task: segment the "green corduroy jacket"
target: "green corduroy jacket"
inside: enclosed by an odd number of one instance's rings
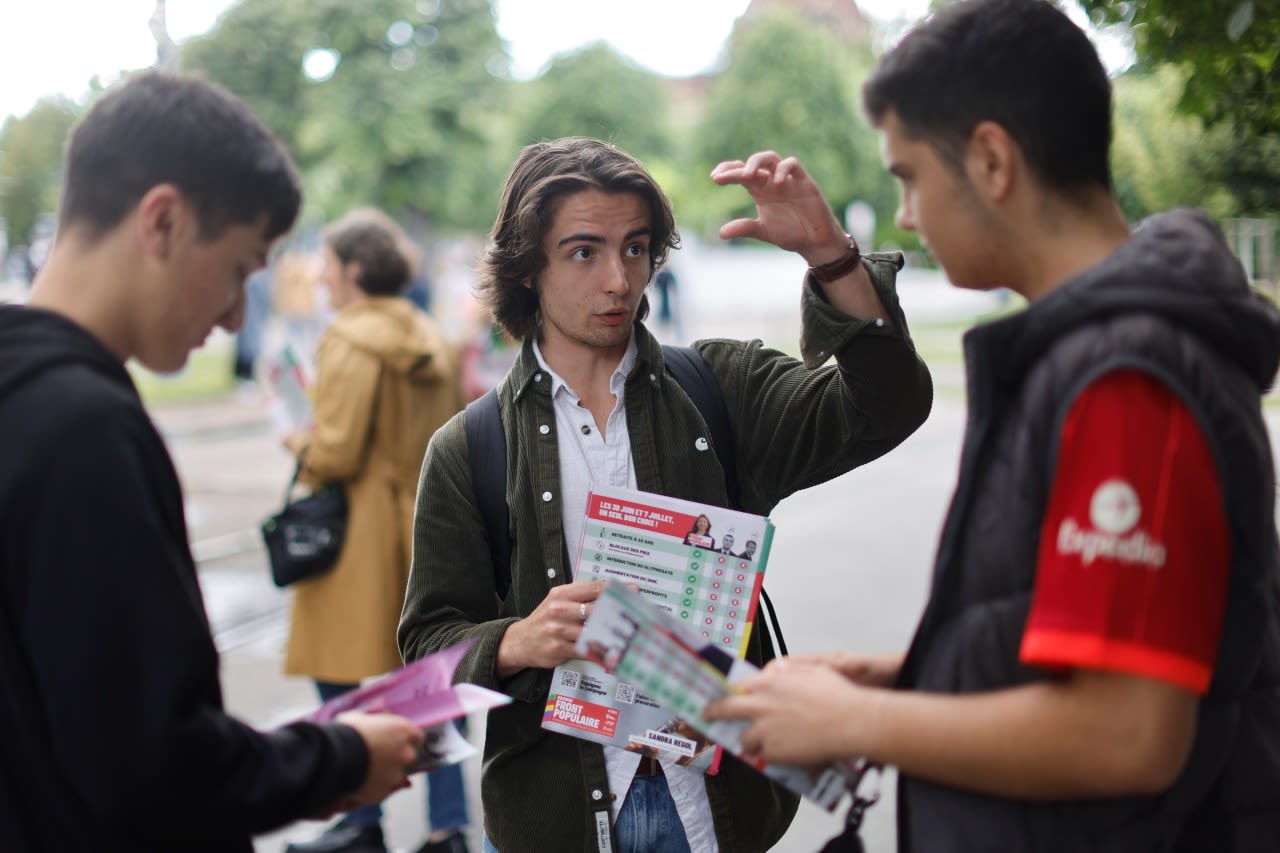
[[[462,413],[435,434],[425,456],[417,496],[412,568],[397,639],[406,662],[471,637],[478,641],[459,666],[457,679],[509,693],[516,701],[489,714],[481,777],[485,833],[502,853],[603,850],[597,827],[609,818],[610,791],[601,746],[540,728],[552,671],[531,668],[503,681],[496,676],[496,652],[506,628],[536,608],[552,587],[572,580],[562,527],[556,422],[548,381],[527,341],[519,358],[499,387],[499,403],[507,438],[512,565],[510,592],[499,604],[485,534],[472,486]],[[914,350],[894,287],[900,254],[870,254],[864,260],[891,321],[853,319],[829,305],[813,278],[806,278],[802,301],[801,361],[757,341],[705,340],[695,343],[723,389],[731,422],[742,509],[765,516],[787,495],[836,477],[893,449],[926,420],[933,399],[929,372]],[[717,505],[727,504],[723,470],[715,452],[695,450],[696,439],[712,439],[696,407],[664,369],[660,345],[637,323],[638,362],[625,384],[626,417],[639,489]],[[725,853],[768,849],[784,834],[796,810],[797,798],[726,754],[719,773],[706,779],[717,839]],[[757,630],[749,642],[748,658],[759,665],[774,654]]]

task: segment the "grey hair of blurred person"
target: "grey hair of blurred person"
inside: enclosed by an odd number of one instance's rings
[[[349,212],[325,228],[323,234],[325,244],[343,265],[354,262],[360,267],[355,284],[366,294],[372,296],[394,296],[402,293],[409,284],[420,261],[418,252],[399,225],[387,214],[375,208],[359,208]]]

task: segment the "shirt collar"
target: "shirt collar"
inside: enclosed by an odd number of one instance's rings
[[[638,359],[638,350],[636,335],[633,330],[623,355],[610,378],[610,391],[616,397],[620,397],[624,391],[626,379],[635,367]],[[550,393],[553,399],[563,390],[575,400],[579,399],[579,395],[547,364],[536,338],[532,343],[533,354],[539,367],[551,378]]]

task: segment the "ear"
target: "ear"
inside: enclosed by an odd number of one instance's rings
[[[983,195],[994,202],[1001,202],[1007,199],[1017,182],[1017,173],[1022,162],[1017,145],[1004,127],[992,121],[982,121],[975,127],[966,150],[965,165],[970,183]]]
[[[351,287],[359,291],[359,284],[362,274],[362,269],[361,265],[358,261],[352,260],[344,264],[342,270],[342,275],[345,283]]]
[[[159,260],[168,260],[172,255],[183,230],[191,226],[191,210],[181,192],[175,185],[165,183],[154,186],[143,195],[135,209],[139,239],[146,253]]]
[[[533,281],[530,277],[529,279],[525,279],[521,284],[527,289],[533,290]]]

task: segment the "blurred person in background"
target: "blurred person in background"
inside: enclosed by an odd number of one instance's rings
[[[347,532],[337,563],[328,573],[295,584],[285,671],[313,678],[324,701],[357,687],[362,680],[401,666],[395,635],[408,579],[415,494],[424,450],[436,429],[461,409],[458,358],[432,319],[403,296],[418,256],[398,225],[380,210],[359,208],[324,229],[322,279],[336,314],[317,347],[314,425],[310,429],[289,434],[283,441],[301,464],[299,481],[315,486],[335,480],[345,487],[350,507]],[[463,853],[466,849],[462,831],[469,823],[461,766],[453,765],[427,774],[429,835],[419,853]],[[380,853],[385,850],[380,809],[376,806],[349,814],[313,841],[290,844],[291,853]]]
[[[423,737],[411,722],[388,714],[344,716],[340,725],[295,724],[260,733],[224,712],[218,658],[188,540],[181,487],[165,443],[150,419],[125,364],[132,359],[157,372],[176,372],[217,326],[235,332],[243,319],[246,277],[264,264],[271,245],[295,220],[302,195],[289,156],[245,106],[220,88],[193,78],[148,72],[101,96],[74,131],[68,147],[57,238],[26,306],[0,306],[0,783],[0,850],[39,853],[94,850],[100,853],[251,852],[251,836],[296,820],[364,806],[408,784],[404,773]]]

